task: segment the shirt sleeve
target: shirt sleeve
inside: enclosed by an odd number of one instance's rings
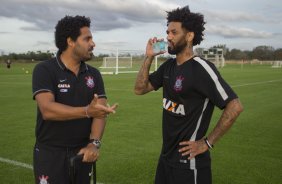
[[[32,80],[32,85],[33,99],[35,99],[35,96],[40,93],[43,92],[50,92],[54,93],[54,87],[52,83],[51,73],[43,63],[40,63],[36,65],[33,71]]]
[[[166,63],[166,62],[162,64],[157,70],[157,71],[154,72],[149,75],[149,80],[151,84],[154,88],[155,91],[159,89],[159,88],[163,86],[163,78],[164,70]]]
[[[98,96],[98,98],[107,98],[104,86],[104,82],[101,74],[98,70],[95,71],[96,74],[96,78],[97,82],[96,80],[97,84],[96,87],[95,92]]]
[[[236,98],[238,98],[236,94],[228,84],[222,77],[216,68],[213,64],[208,64],[207,62],[203,61],[204,62],[200,63],[202,67],[201,68],[197,73],[196,81],[195,84],[200,91],[205,96],[215,105],[220,109],[224,109],[228,102]]]

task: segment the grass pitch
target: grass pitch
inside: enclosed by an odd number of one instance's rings
[[[282,146],[281,142],[282,122],[282,69],[273,69],[268,65],[248,65],[228,65],[219,71],[227,82],[231,85],[238,95],[244,107],[244,111],[227,134],[217,143],[212,151],[213,184],[277,184],[282,182]],[[161,127],[162,95],[161,91],[153,92],[143,96],[134,95],[133,90],[136,74],[121,74],[117,75],[103,75],[109,103],[119,102],[119,107],[116,114],[109,116],[99,160],[97,164],[97,177],[99,183],[110,184],[146,184],[153,183],[156,166],[161,147]],[[32,150],[34,142],[36,103],[32,99],[31,76],[34,64],[13,63],[11,69],[7,69],[4,64],[0,62],[0,157],[25,163],[32,164]],[[0,162],[0,183],[7,184],[29,184],[34,182],[32,170],[4,162]],[[210,129],[214,127],[222,111],[215,109]],[[97,63],[91,62],[90,65],[99,66]]]

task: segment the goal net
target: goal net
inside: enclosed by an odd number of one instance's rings
[[[274,68],[281,68],[282,66],[282,61],[274,61],[271,67]]]
[[[145,57],[144,55],[145,51],[143,50],[108,50],[103,50],[105,55],[102,59],[101,65],[99,67],[100,72],[103,74],[112,74],[131,73],[138,73],[139,70],[143,62]],[[162,62],[162,60],[155,56],[155,60],[153,64],[152,62],[152,67],[150,68],[150,72],[155,71]]]
[[[132,56],[128,57],[104,57],[103,60],[102,66],[99,68],[117,68],[115,67],[122,68],[132,68]]]

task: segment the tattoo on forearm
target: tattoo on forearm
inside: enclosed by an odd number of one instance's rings
[[[135,89],[137,90],[141,90],[141,91],[145,89],[146,89],[147,86],[149,81],[149,72],[152,60],[153,59],[151,59],[147,57],[146,57],[141,67],[136,79],[135,85]]]
[[[242,111],[242,106],[239,100],[240,99],[235,99],[231,101],[230,101],[224,110],[216,126],[212,132],[209,136],[209,139],[212,140],[213,144],[228,131],[235,121],[239,115]]]

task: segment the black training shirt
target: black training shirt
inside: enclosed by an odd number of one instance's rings
[[[230,87],[223,79],[213,64],[199,57],[195,57],[178,66],[175,59],[170,59],[161,65],[156,72],[150,74],[149,79],[155,90],[157,90],[161,87],[163,87],[163,141],[161,156],[163,158],[171,165],[178,168],[195,169],[210,166],[210,158],[209,151],[199,155],[195,159],[187,160],[188,156],[182,157],[178,151],[180,148],[179,143],[182,141],[192,140],[190,141],[198,140],[204,137],[208,129],[214,108],[216,106],[222,109],[233,99],[237,98],[237,96]]]
[[[99,71],[84,62],[81,62],[78,76],[66,68],[62,62],[58,57],[50,60],[41,62],[36,65],[33,72],[32,84],[33,98],[38,94],[42,92],[49,92],[53,93],[56,102],[75,107],[80,107],[88,105],[92,100],[95,93],[101,98],[106,98],[103,81]],[[66,147],[74,147],[83,145],[88,142],[91,129],[92,118],[84,118],[72,120],[60,121],[44,121],[41,113],[38,107],[36,130],[36,138],[39,143],[51,146]]]

